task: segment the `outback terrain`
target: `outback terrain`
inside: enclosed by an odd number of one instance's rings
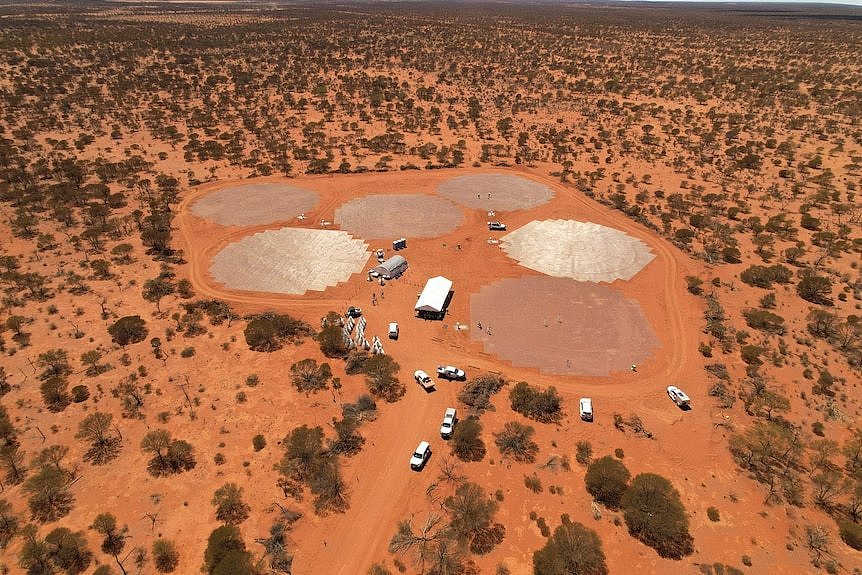
[[[838,6],[393,4],[49,3],[0,5],[0,571],[11,573],[395,574],[862,573],[862,200],[862,11]],[[412,309],[427,279],[441,274],[454,281],[451,302],[441,321],[416,319]],[[396,280],[378,282],[365,274],[400,236],[407,239],[408,272]],[[407,464],[421,439],[433,450],[421,471]],[[459,410],[451,439],[438,431],[446,407]],[[666,395],[670,384],[691,396],[690,409],[681,409]],[[437,364],[465,369],[464,381],[437,378]],[[382,341],[381,355],[361,350],[361,331]],[[430,393],[414,382],[414,369],[427,370],[436,384]],[[592,398],[594,421],[579,417],[582,397]],[[363,327],[344,315],[350,305],[362,308]],[[388,322],[399,322],[399,339],[386,338]],[[506,223],[506,231],[488,230],[490,220]]]

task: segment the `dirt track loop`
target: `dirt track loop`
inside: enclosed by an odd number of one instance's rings
[[[569,410],[576,405],[579,395],[589,394],[601,409],[598,427],[611,411],[630,413],[635,410],[654,421],[678,417],[668,411],[664,387],[670,382],[691,381],[700,368],[688,357],[699,341],[695,322],[702,312],[692,298],[686,298],[683,278],[691,264],[674,248],[614,211],[604,207],[546,177],[526,171],[512,171],[513,175],[554,191],[557,198],[546,206],[510,214],[512,230],[533,220],[566,216],[610,226],[645,242],[656,258],[629,282],[615,282],[610,288],[640,302],[644,315],[655,329],[658,345],[636,374],[595,377],[551,376],[532,368],[519,367],[485,352],[473,332],[453,330],[455,319],[470,323],[469,300],[484,285],[504,279],[536,276],[509,259],[498,246],[488,244],[484,213],[469,212],[463,225],[441,238],[414,242],[405,254],[411,265],[409,276],[387,286],[385,303],[372,308],[367,299],[362,302],[372,326],[395,320],[402,322],[402,339],[386,347],[401,366],[400,378],[407,387],[407,395],[395,404],[382,404],[379,419],[363,426],[362,433],[368,440],[361,452],[343,463],[344,480],[350,487],[350,508],[346,513],[320,518],[309,515],[293,534],[297,552],[292,571],[298,575],[351,575],[365,573],[372,563],[389,557],[386,547],[400,520],[414,516],[417,523],[423,521],[428,504],[424,489],[437,476],[439,461],[448,455],[448,446],[435,434],[444,408],[457,404],[458,383],[441,382],[434,393],[426,394],[411,381],[410,373],[417,368],[433,369],[436,362],[449,362],[475,372],[500,371],[515,381],[526,380],[542,386],[555,385]],[[346,284],[300,298],[230,290],[214,285],[207,273],[210,258],[231,239],[201,226],[200,221],[181,209],[178,219],[190,263],[192,281],[200,297],[215,297],[236,303],[242,309],[277,309],[314,321],[325,311],[381,289],[357,276]],[[412,305],[424,279],[443,271],[452,274],[456,292],[449,318],[441,322],[422,322],[412,318]],[[434,453],[424,473],[411,472],[406,461],[419,439],[430,440]],[[495,413],[482,418],[490,457],[498,459],[491,434],[503,425]],[[418,175],[433,184],[478,170],[441,171]],[[529,557],[526,548],[510,559],[521,566],[512,572],[528,573]],[[691,438],[691,449],[708,449],[708,434]],[[505,479],[488,480],[485,465],[474,479],[485,483],[488,489]],[[391,174],[394,184],[410,190],[409,174]],[[321,192],[328,206],[342,185],[333,183],[329,194]],[[323,179],[309,179],[316,189],[324,189]],[[695,411],[687,418],[707,417],[708,413]],[[285,432],[303,422],[285,422]],[[520,475],[504,480],[514,485],[522,480]],[[506,538],[532,537],[512,531]],[[364,181],[362,176],[350,176],[350,184]],[[701,393],[695,386],[688,386],[689,395]],[[433,193],[434,187],[425,186],[426,193]],[[551,442],[545,435],[543,449]],[[506,472],[503,465],[491,469]],[[533,549],[538,540],[529,539]]]

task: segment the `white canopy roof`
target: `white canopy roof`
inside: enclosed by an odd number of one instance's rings
[[[390,274],[402,266],[406,267],[407,261],[402,255],[394,255],[377,266],[372,270],[381,275],[386,275]]]
[[[420,295],[415,307],[415,311],[442,312],[452,286],[452,281],[442,276],[436,276],[428,280],[425,287]]]

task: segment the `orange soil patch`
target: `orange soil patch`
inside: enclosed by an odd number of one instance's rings
[[[507,279],[485,286],[471,298],[471,337],[481,342],[485,351],[511,361],[515,366],[538,367],[543,373],[598,376],[625,369],[650,357],[651,351],[658,343],[637,302],[623,297],[620,292],[605,286],[559,278],[534,276],[517,279]]]

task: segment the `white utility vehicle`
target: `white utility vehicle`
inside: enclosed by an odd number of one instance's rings
[[[421,470],[430,456],[431,452],[430,446],[427,441],[421,441],[412,455],[410,459],[410,467],[414,470]]]
[[[667,386],[667,392],[672,401],[679,407],[685,409],[690,408],[690,399],[684,391],[679,388],[675,386]]]
[[[429,377],[427,373],[422,370],[416,370],[414,373],[414,378],[426,391],[434,388],[434,384],[433,380]]]
[[[451,438],[457,415],[456,408],[450,408],[445,409],[444,417],[440,429],[441,437],[445,439]]]
[[[389,322],[389,330],[388,335],[390,339],[397,340],[399,336],[399,327],[397,322]]]
[[[593,410],[592,405],[591,398],[581,398],[579,402],[579,408],[580,416],[583,421],[593,421]]]
[[[466,375],[464,371],[456,367],[449,365],[445,366],[437,366],[437,371],[438,377],[451,380],[462,380],[466,378]]]

